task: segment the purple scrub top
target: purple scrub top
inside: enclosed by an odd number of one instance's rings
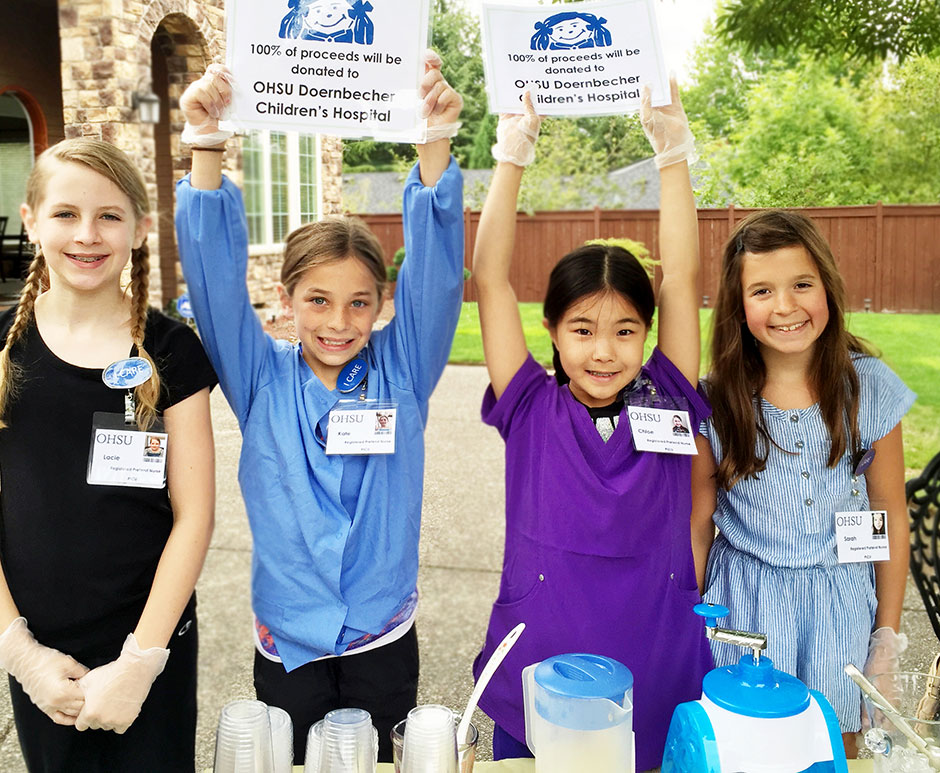
[[[565,652],[591,652],[623,662],[634,674],[634,713],[637,771],[657,767],[661,763],[665,737],[676,704],[701,697],[702,677],[714,666],[701,620],[691,609],[699,601],[690,538],[691,489],[689,456],[635,451],[629,419],[630,396],[614,433],[605,444],[584,406],[575,399],[567,386],[560,386],[530,355],[497,402],[490,386],[483,400],[482,419],[497,428],[506,443],[506,539],[499,597],[494,604],[484,646],[474,665],[475,678],[504,635],[521,621],[528,626],[483,693],[479,706],[499,725],[520,741],[526,740],[521,675],[523,667]],[[656,388],[654,407],[688,409],[693,429],[711,413],[708,403],[657,348],[640,373]]]

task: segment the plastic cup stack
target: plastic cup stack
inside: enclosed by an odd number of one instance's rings
[[[453,712],[447,707],[433,704],[414,708],[409,712],[405,728],[402,767],[402,773],[458,773],[456,730]]]
[[[271,728],[274,765],[274,773],[291,773],[293,766],[293,732],[292,721],[288,712],[280,708],[268,706],[268,711]]]
[[[377,750],[375,744],[375,733],[369,713],[363,709],[347,708],[331,711],[324,716],[320,748],[318,773],[375,773]]]
[[[457,746],[458,761],[458,768],[461,773],[472,773],[475,761],[475,753],[479,738],[479,731],[475,724],[471,721],[466,742]],[[407,724],[407,718],[397,723],[392,729],[390,735],[392,741],[394,772],[401,773],[405,729]],[[454,713],[454,719],[455,727],[459,728],[461,718],[460,714]]]
[[[214,773],[274,773],[271,726],[267,707],[263,702],[251,700],[238,700],[228,703],[222,710],[217,730],[216,749],[214,768]]]
[[[310,727],[308,732],[305,755],[304,773],[319,773],[320,753],[320,748],[322,744],[322,740],[324,720],[319,720]]]

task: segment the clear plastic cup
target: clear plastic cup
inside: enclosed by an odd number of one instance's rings
[[[405,726],[401,773],[458,773],[456,738],[456,727],[454,721],[454,712],[444,706],[431,704],[414,708],[409,712]]]
[[[319,773],[374,773],[376,756],[375,733],[369,713],[363,709],[347,708],[331,711],[324,716],[319,758]]]
[[[229,703],[222,709],[217,730],[214,773],[274,773],[271,727],[267,706],[263,702],[252,700],[238,700]]]
[[[320,748],[322,744],[323,725],[325,721],[321,720],[312,725],[308,731],[305,755],[304,773],[319,773],[319,764]]]
[[[291,773],[293,765],[293,730],[292,721],[288,712],[278,707],[268,707],[271,730],[274,765],[274,773]]]
[[[472,773],[475,760],[475,752],[479,738],[478,728],[471,722],[469,726],[467,742],[457,746],[458,766],[460,773]],[[403,719],[393,727],[390,734],[392,742],[393,758],[395,773],[401,773],[405,729],[407,724],[407,719]],[[459,727],[462,716],[455,713],[454,718],[455,727]]]

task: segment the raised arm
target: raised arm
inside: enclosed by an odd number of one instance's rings
[[[433,51],[429,49],[425,54],[425,74],[419,87],[419,96],[422,100],[421,112],[428,122],[426,142],[417,145],[421,182],[428,187],[434,187],[450,163],[450,138],[456,134],[460,126],[458,120],[463,104],[463,99],[446,81],[441,72],[442,59]]]
[[[661,182],[659,233],[659,249],[663,276],[659,296],[658,346],[692,384],[697,384],[700,364],[699,297],[698,287],[699,255],[697,213],[689,174],[689,161],[694,159],[694,143],[680,99],[675,79],[670,80],[672,105],[651,108],[649,89],[644,89],[640,119],[655,152]]]
[[[525,115],[501,115],[497,134],[498,140],[493,152],[498,162],[485,202],[476,236],[473,260],[473,281],[477,296],[485,360],[495,397],[499,398],[527,358],[527,348],[515,293],[510,283],[509,276],[515,236],[518,195],[524,167],[534,159],[534,144],[538,134],[540,122],[528,93],[525,97]]]
[[[193,172],[177,184],[176,226],[181,262],[200,334],[224,393],[242,426],[246,419],[271,346],[251,302],[246,283],[248,256],[248,233],[241,192],[231,181],[222,179],[221,150],[229,133],[218,131],[218,120],[231,98],[230,74],[219,65],[211,65],[204,76],[189,86],[179,101],[187,122],[181,140],[193,146]]]

